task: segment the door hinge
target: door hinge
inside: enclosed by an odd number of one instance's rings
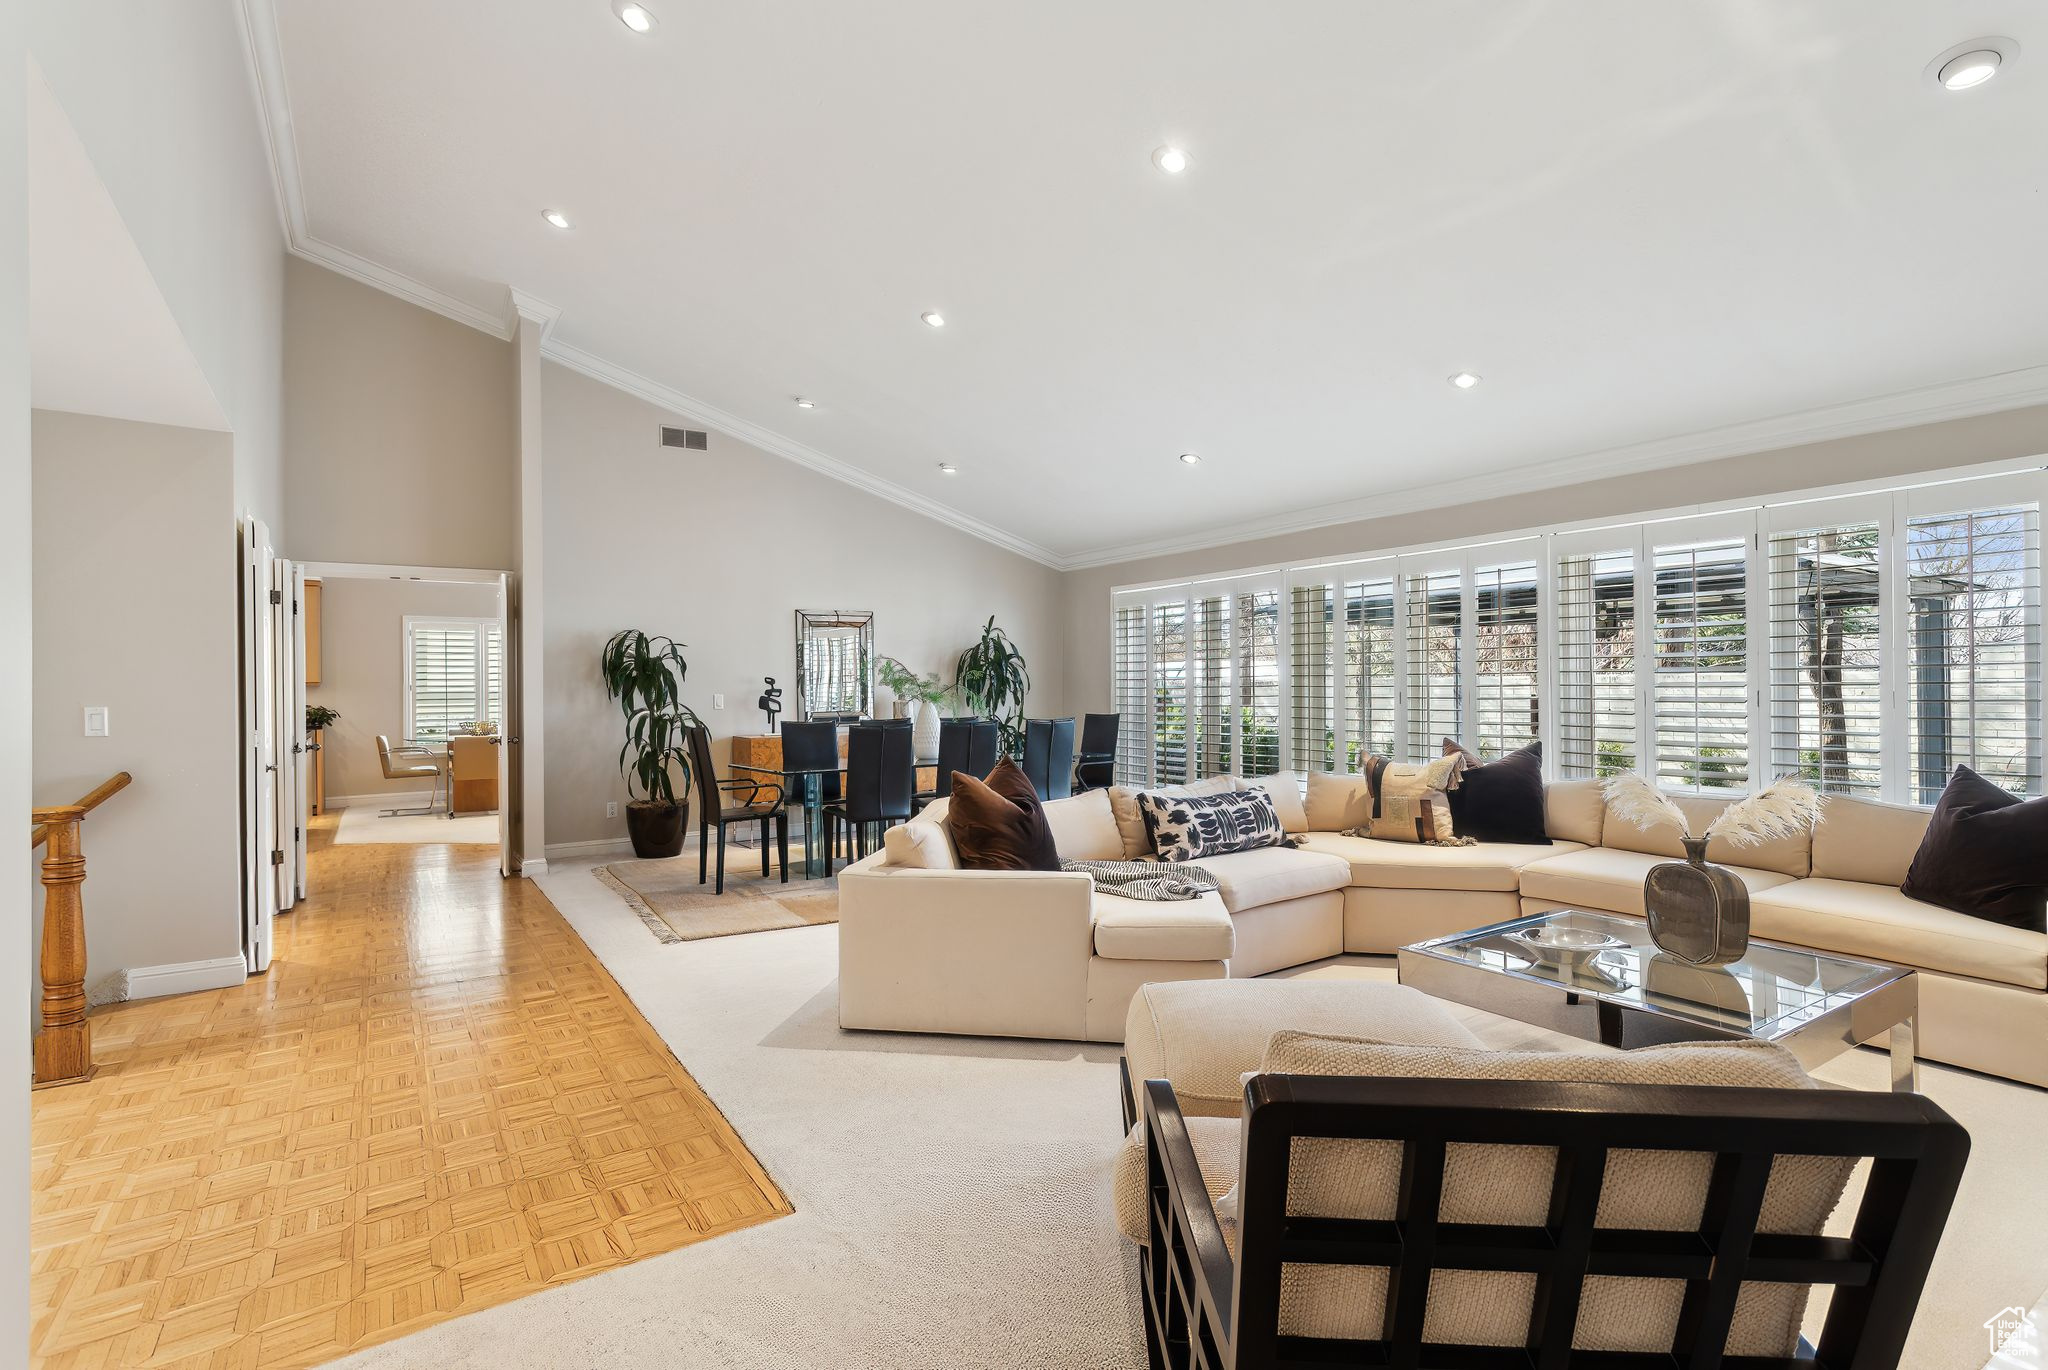
[[[280,867],[283,863],[283,854],[282,850],[274,849],[271,854],[271,865]]]
[[[273,589],[269,591],[269,602],[273,605],[280,605],[282,602],[282,591],[277,589]]]
[[[303,835],[300,827],[295,824],[294,833],[294,838],[295,842],[302,840]]]

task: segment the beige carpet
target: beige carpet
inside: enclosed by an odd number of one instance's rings
[[[836,927],[656,946],[633,913],[579,861],[558,863],[539,883],[742,1134],[797,1207],[791,1216],[457,1319],[347,1361],[384,1370],[521,1370],[572,1366],[960,1370],[966,1367],[1143,1368],[1131,1253],[1113,1232],[1110,1168],[1120,1139],[1115,1047],[841,1031],[836,1027]],[[2048,1093],[1930,1066],[1924,1088],[1972,1131],[1976,1150],[1903,1361],[1904,1370],[1976,1370],[1989,1355],[1983,1321],[2009,1305],[2031,1306],[2048,1284],[2048,1184],[2041,1183],[2040,1138],[2048,1133]],[[1885,1057],[1855,1052],[1823,1072],[1838,1083],[1883,1084]],[[1348,959],[1310,973],[1386,975],[1388,963]]]
[[[591,874],[622,898],[659,942],[668,943],[838,922],[837,878],[809,880],[792,871],[789,883],[745,870],[758,864],[757,852],[728,849],[724,893],[717,893],[712,879],[699,883],[698,859],[694,852],[668,859],[622,861],[595,868]],[[741,874],[734,871],[735,860],[744,868]]]
[[[377,844],[388,843],[415,844],[449,843],[498,845],[500,838],[497,814],[465,814],[452,819],[443,811],[417,815],[381,816],[377,804],[344,807],[333,841],[338,844]],[[390,803],[406,802],[406,796],[394,796]]]

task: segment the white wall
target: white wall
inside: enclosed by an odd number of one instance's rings
[[[108,8],[65,0],[25,0],[25,40],[94,165],[234,430],[234,502],[264,517],[287,549],[281,438],[284,238],[235,0],[182,0]]]
[[[18,6],[0,3],[0,812],[20,814],[31,805],[32,657],[32,563],[25,100],[26,53]],[[0,1086],[0,1330],[0,1368],[27,1365],[29,1234],[29,1044],[34,978],[28,936],[0,934],[0,983],[20,986],[27,1005],[0,1013],[0,1081],[12,1081]],[[0,844],[0,927],[25,928],[32,919],[30,864],[25,844]]]
[[[2048,454],[2048,405],[1758,453],[1486,501],[1354,522],[1192,552],[1125,562],[1068,573],[1064,578],[1065,708],[1076,714],[1110,709],[1110,592],[1117,585],[1142,584],[1272,565],[1325,561],[1419,544],[1452,543],[1492,534],[1571,521],[1628,516],[1704,502],[1748,499],[1777,493]]]
[[[236,623],[232,447],[228,434],[36,410],[33,424],[34,522],[34,793],[37,804],[68,804],[117,771],[128,770],[135,780],[84,823],[89,988],[112,971],[234,956],[239,953]],[[82,710],[87,704],[110,707],[110,737],[83,737]]]
[[[876,616],[876,651],[951,678],[953,662],[991,614],[1013,635],[1033,671],[1032,714],[1060,712],[1062,676],[1059,577],[1053,570],[716,433],[707,453],[660,448],[658,428],[687,421],[552,362],[544,367],[546,738],[547,837],[550,845],[624,838],[624,821],[604,818],[604,802],[626,797],[616,766],[622,730],[616,706],[605,698],[597,669],[599,650],[611,632],[631,626],[687,643],[686,701],[703,716],[717,739],[762,729],[762,716],[753,706],[765,675],[777,676],[793,703],[793,615],[796,608],[872,610]],[[727,695],[723,713],[711,709],[715,692]]]
[[[407,615],[493,619],[498,613],[496,585],[328,576],[322,581],[322,682],[308,689],[308,702],[335,708],[342,717],[324,738],[327,795],[342,796],[421,791],[428,787],[418,780],[390,780],[383,777],[374,743],[380,732],[397,741],[404,737],[403,620]]]
[[[512,345],[296,257],[287,268],[285,353],[288,553],[299,560],[512,570],[517,530],[515,509],[514,360]]]

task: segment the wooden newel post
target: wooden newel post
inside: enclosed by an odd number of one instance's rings
[[[47,845],[40,869],[45,898],[41,959],[43,1029],[34,1040],[34,1084],[39,1087],[84,1081],[94,1073],[85,991],[86,947],[81,888],[86,873],[80,843],[80,822],[87,811],[78,805],[35,809],[33,821],[44,826]]]

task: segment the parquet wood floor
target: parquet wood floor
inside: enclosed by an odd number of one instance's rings
[[[32,1355],[42,1367],[253,1367],[310,1365],[410,1330],[790,1212],[789,1203],[573,930],[530,882],[500,880],[493,847],[329,846],[335,818],[315,819],[311,900],[278,920],[273,968],[236,988],[114,1006],[94,1013],[96,1078],[34,1094]]]

